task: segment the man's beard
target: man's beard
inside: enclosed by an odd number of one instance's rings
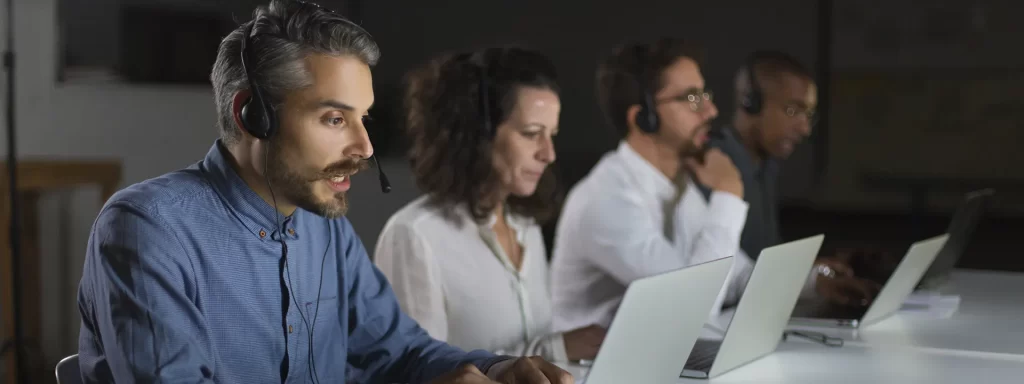
[[[685,140],[680,150],[679,155],[681,159],[699,159],[703,157],[706,148],[709,143],[704,143],[704,145],[697,146],[696,139],[702,133],[708,133],[710,129],[710,123],[705,123],[693,130],[693,132],[689,138]]]
[[[316,182],[323,181],[337,175],[344,174],[350,176],[356,172],[368,168],[368,161],[345,161],[333,163],[321,171],[315,172],[305,172],[292,169],[285,162],[279,147],[272,141],[267,156],[267,177],[275,194],[280,198],[287,200],[298,207],[323,217],[330,219],[341,217],[347,213],[348,205],[346,192],[339,192],[326,201],[320,201],[314,193],[313,188]]]

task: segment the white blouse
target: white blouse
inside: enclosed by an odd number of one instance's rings
[[[528,218],[506,213],[506,220],[515,233],[523,253],[520,271],[516,270],[503,250],[492,228],[497,219],[493,214],[487,222],[476,222],[464,204],[454,208],[451,217],[445,216],[443,209],[427,203],[427,196],[422,196],[401,209],[388,220],[379,237],[374,257],[375,264],[390,281],[402,309],[433,337],[466,350],[483,349],[502,354],[521,356],[539,355],[551,361],[567,361],[562,334],[551,332],[552,311],[549,284],[549,268],[540,227]]]

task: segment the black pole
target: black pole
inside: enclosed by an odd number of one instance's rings
[[[818,99],[818,120],[814,130],[816,138],[813,142],[815,150],[815,159],[814,163],[816,183],[820,186],[824,181],[829,158],[829,121],[831,101],[833,38],[833,0],[818,0],[817,5],[817,56],[816,60]]]
[[[23,328],[23,320],[21,315],[22,297],[21,293],[22,283],[21,269],[20,224],[17,181],[17,165],[15,123],[15,92],[14,17],[13,0],[7,0],[7,34],[6,39],[7,49],[4,54],[4,65],[7,72],[7,97],[6,104],[8,169],[9,179],[10,215],[10,239],[13,293],[14,340],[13,340],[18,377],[18,383],[28,383],[27,357],[24,343]]]

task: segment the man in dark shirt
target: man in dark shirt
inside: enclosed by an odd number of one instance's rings
[[[814,113],[817,103],[817,89],[811,73],[794,58],[787,54],[775,51],[761,51],[751,54],[736,76],[735,85],[737,101],[732,124],[713,132],[710,146],[719,148],[729,156],[740,172],[749,208],[746,222],[741,238],[741,249],[755,261],[762,250],[782,242],[779,230],[777,180],[781,162],[790,156],[797,145],[809,136],[815,121]],[[820,258],[816,264],[815,290],[830,301],[842,304],[864,305],[876,295],[879,287],[871,281],[855,277],[846,260],[838,257]]]

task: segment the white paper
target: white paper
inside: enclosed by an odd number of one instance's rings
[[[960,299],[960,295],[942,295],[936,292],[928,291],[923,291],[910,294],[905,301],[900,311],[905,313],[925,316],[931,318],[948,318],[955,314],[959,307]]]

